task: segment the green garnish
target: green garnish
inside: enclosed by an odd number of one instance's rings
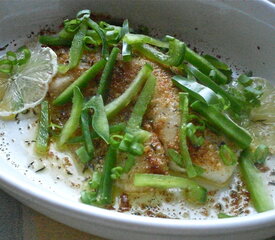
[[[90,157],[92,159],[94,155],[94,145],[93,145],[91,133],[90,128],[90,116],[88,110],[83,110],[81,114],[81,128],[83,136],[83,139],[85,144],[86,150]]]
[[[203,57],[209,62],[222,73],[227,77],[227,84],[231,79],[232,71],[228,65],[214,57],[209,55],[204,55]],[[219,84],[219,80],[214,79],[218,76],[218,75],[216,71],[215,70],[211,70],[209,74],[209,77],[213,72],[214,81],[218,82]]]
[[[183,158],[181,156],[176,150],[172,149],[168,149],[167,152],[167,154],[171,160],[177,164],[178,166],[182,167],[184,166],[183,162]]]
[[[131,45],[136,44],[148,44],[162,48],[169,48],[169,44],[168,42],[164,42],[153,38],[145,35],[139,34],[134,34],[128,33],[124,36],[123,41]]]
[[[20,66],[27,63],[31,57],[31,53],[29,49],[25,46],[21,46],[23,47],[18,48],[16,52],[10,51],[7,52],[5,58],[0,60],[0,72],[7,74],[12,74],[13,70],[13,69],[16,65],[19,66]]]
[[[156,80],[156,78],[151,74],[145,84],[142,91],[139,96],[131,114],[130,118],[127,124],[126,131],[130,133],[139,129],[142,123],[142,120],[152,98],[155,90]]]
[[[96,199],[96,203],[100,205],[104,205],[111,204],[112,200],[112,196],[113,180],[111,176],[112,174],[112,170],[115,166],[117,157],[117,150],[109,146],[107,153],[104,159],[102,175],[99,187],[98,188]]]
[[[107,105],[106,104],[105,109],[108,119],[109,119],[115,116],[116,115],[129,104],[132,100],[138,93],[142,87],[144,83],[150,75],[152,71],[152,69],[151,65],[147,64],[145,64],[139,72],[128,88],[123,94]]]
[[[192,180],[180,177],[170,176],[166,175],[150,174],[135,174],[134,179],[134,185],[138,187],[150,187],[166,189],[173,188],[180,188],[184,190],[186,197],[187,200],[193,203],[198,203],[202,204],[206,202],[207,198],[207,190]]]
[[[86,164],[89,162],[90,162],[91,158],[91,155],[89,154],[84,146],[81,147],[76,150],[76,154],[79,158],[81,162],[81,163]]]
[[[61,36],[50,36],[44,35],[46,36],[39,36],[39,42],[42,44],[50,46],[71,46],[72,42],[72,40],[65,39],[60,37]]]
[[[101,95],[97,95],[93,97],[84,105],[84,109],[87,109],[92,108],[94,111],[92,119],[92,125],[95,132],[107,143],[109,143],[109,125],[107,117],[104,106],[103,100]]]
[[[98,187],[99,187],[102,175],[98,172],[96,171],[94,171],[92,177],[92,178],[88,183],[90,188],[93,189],[98,189]]]
[[[83,102],[84,100],[80,90],[78,87],[75,87],[73,91],[72,108],[72,110],[69,118],[65,124],[61,132],[58,142],[59,147],[62,147],[78,128],[83,106]]]
[[[255,150],[253,155],[254,157],[253,156],[253,161],[254,163],[263,164],[265,163],[266,159],[270,153],[269,150],[269,149],[266,145],[262,144],[258,146]]]
[[[237,144],[243,149],[248,148],[252,140],[252,138],[249,133],[230,119],[225,115],[212,106],[208,106],[208,105],[202,102],[197,101],[191,104],[191,108],[205,118],[209,124],[236,143]]]
[[[82,190],[80,199],[82,203],[88,204],[90,205],[94,203],[95,201],[96,203],[96,192],[86,191],[87,190],[83,191]]]
[[[94,30],[95,30],[95,31],[99,36],[101,40],[102,44],[102,55],[106,61],[109,55],[108,46],[108,45],[105,34],[104,33],[97,23],[91,19],[89,18],[87,21],[88,26]]]
[[[197,126],[195,125],[191,122],[189,122],[186,126],[186,135],[192,144],[194,146],[199,147],[203,145],[204,141],[205,141],[203,136],[198,136],[196,135],[197,131],[203,131],[205,130],[205,126]]]
[[[122,52],[123,60],[126,61],[130,61],[132,57],[132,55],[131,46],[125,41],[123,37],[130,32],[129,27],[129,23],[127,19],[125,20],[124,20],[121,32],[121,38],[123,39],[122,44]]]
[[[114,47],[111,52],[110,56],[104,68],[99,84],[97,92],[98,95],[102,95],[103,99],[105,100],[109,90],[110,80],[113,70],[117,56],[120,50],[116,47]]]
[[[231,166],[236,164],[238,159],[237,158],[236,152],[235,154],[226,144],[224,144],[220,146],[219,151],[219,155],[221,159],[226,166]]]
[[[114,134],[124,132],[126,127],[126,124],[124,123],[119,123],[114,125],[113,125],[109,127],[110,134]],[[70,138],[67,142],[67,144],[74,144],[81,143],[85,141],[84,136],[75,136],[77,137]],[[98,138],[99,137],[97,133],[93,131],[91,131],[91,138],[94,139]],[[110,139],[110,145],[111,143],[111,137]]]
[[[253,154],[252,152],[248,150],[244,150],[241,154],[239,161],[240,163],[241,172],[251,197],[255,208],[258,212],[262,212],[274,209],[274,205],[273,200],[270,194],[258,169],[254,166],[253,161]]]
[[[61,105],[66,103],[70,100],[73,95],[73,91],[76,86],[81,89],[85,87],[88,83],[90,81],[95,78],[98,73],[102,70],[105,65],[106,61],[102,59],[96,63],[87,70],[77,79],[62,92],[53,102],[54,105]]]
[[[112,175],[111,173],[111,178],[115,180],[115,179],[119,179],[121,175],[123,172],[123,168],[119,166],[118,167],[114,167],[111,171]]]
[[[226,218],[230,218],[235,217],[224,213],[218,213],[218,218],[221,219]]]
[[[251,78],[244,74],[242,74],[238,77],[237,81],[244,86],[250,86],[252,84],[253,80]]]
[[[50,123],[49,114],[49,106],[47,101],[43,101],[41,104],[41,108],[39,120],[38,132],[36,138],[35,147],[35,151],[40,154],[46,154],[48,150],[49,140],[49,121]]]
[[[220,71],[216,68],[208,61],[203,57],[196,53],[192,50],[190,48],[186,48],[185,60],[187,61],[197,68],[203,73],[208,76],[212,70],[216,73],[215,81],[219,84],[224,84],[228,82],[228,80],[226,76]]]
[[[169,50],[167,54],[165,54],[153,47],[147,44],[140,44],[132,45],[134,49],[135,50],[142,55],[143,55],[147,58],[155,62],[162,64],[166,66],[179,66],[183,61],[185,54],[186,44],[170,36],[166,36],[166,40],[168,41],[169,45]]]
[[[78,32],[75,34],[73,39],[72,42],[69,54],[69,64],[67,65],[60,65],[59,67],[59,71],[60,73],[64,74],[69,70],[74,68],[78,66],[83,53],[83,45],[84,47],[83,39],[85,36],[87,32],[87,25],[86,21],[83,21],[80,25]]]
[[[197,176],[197,173],[192,163],[187,144],[186,133],[187,118],[189,109],[188,106],[188,94],[184,93],[179,93],[179,101],[181,112],[181,123],[179,135],[180,141],[180,150],[184,165],[185,168],[187,172],[188,177],[192,178]]]
[[[241,102],[233,96],[231,95],[227,92],[221,87],[214,82],[211,78],[201,72],[196,68],[192,66],[187,66],[186,68],[188,72],[192,74],[196,79],[203,84],[214,91],[215,93],[220,95],[225,98],[229,100],[231,105],[230,108],[237,113],[241,113],[243,107]]]
[[[175,85],[182,90],[188,92],[190,96],[197,100],[210,104],[217,104],[221,101],[220,100],[217,94],[209,88],[202,85],[197,82],[193,79],[187,78],[177,75],[172,77],[172,80]]]

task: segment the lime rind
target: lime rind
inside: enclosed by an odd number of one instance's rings
[[[10,76],[3,74],[0,75],[0,116],[7,116],[19,113],[29,108],[32,108],[39,104],[45,97],[48,90],[48,86],[50,82],[57,72],[57,57],[55,53],[51,48],[47,47],[42,47],[38,45],[31,49],[31,57],[29,61],[25,64],[21,66],[18,66],[14,69],[14,73]]]

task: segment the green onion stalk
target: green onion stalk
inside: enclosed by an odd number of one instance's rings
[[[204,204],[207,200],[207,190],[199,185],[195,181],[185,178],[166,175],[150,174],[135,174],[134,179],[134,185],[137,187],[149,187],[165,189],[176,188],[180,188],[184,190],[187,200],[193,203]]]

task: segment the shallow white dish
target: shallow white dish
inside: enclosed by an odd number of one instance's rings
[[[19,45],[29,41],[28,37],[31,37],[47,24],[53,28],[61,23],[62,19],[66,17],[73,17],[78,10],[88,8],[97,13],[106,13],[116,18],[128,18],[130,22],[136,25],[142,24],[154,29],[163,34],[175,34],[181,39],[207,53],[221,55],[226,62],[238,66],[238,70],[252,70],[255,76],[261,76],[274,81],[275,70],[274,66],[275,58],[275,6],[266,1],[210,1],[197,0],[192,1],[162,0],[158,1],[150,0],[129,1],[125,0],[77,1],[67,0],[53,1],[26,1],[1,1],[0,16],[0,48],[9,42],[9,48],[13,48],[15,43]],[[29,155],[23,145],[25,129],[29,121],[23,121],[17,126],[11,122],[0,122],[1,139],[0,154],[0,187],[25,204],[59,221],[84,231],[110,239],[203,239],[262,239],[275,235],[275,210],[247,217],[215,220],[174,220],[133,216],[84,205],[76,201],[78,194],[70,195],[70,191],[62,183],[55,185],[53,179],[45,175],[38,175],[28,171]],[[11,156],[6,156],[7,148]],[[11,144],[12,139],[15,139],[15,144]]]

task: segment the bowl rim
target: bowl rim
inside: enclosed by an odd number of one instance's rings
[[[113,226],[122,229],[129,229],[129,227],[139,230],[141,226],[143,232],[151,233],[157,231],[161,233],[179,234],[179,232],[173,230],[196,230],[195,234],[200,234],[200,230],[204,231],[206,230],[211,233],[221,230],[224,232],[232,232],[237,230],[242,231],[247,231],[247,227],[252,228],[259,228],[263,226],[271,225],[275,224],[275,210],[269,211],[248,216],[223,219],[192,220],[190,219],[172,219],[154,218],[142,216],[136,216],[108,210],[92,206],[86,205],[82,203],[63,198],[53,193],[45,194],[45,190],[42,189],[28,181],[23,181],[10,175],[2,169],[0,172],[0,186],[9,193],[19,199],[22,198],[31,197],[33,202],[38,202],[53,211],[61,213],[68,216],[73,215],[79,218],[85,219],[90,222],[96,222],[101,224]],[[275,4],[267,0],[256,0],[256,1],[275,13]],[[31,208],[31,203],[29,205]]]
[[[172,219],[154,218],[143,216],[137,216],[104,209],[88,205],[63,198],[49,191],[45,195],[45,190],[40,188],[31,182],[27,181],[22,181],[18,178],[14,178],[4,171],[0,177],[0,183],[7,192],[18,198],[25,198],[26,194],[30,197],[32,197],[32,201],[40,204],[49,209],[53,209],[57,212],[62,212],[63,215],[72,216],[70,215],[78,216],[83,219],[84,218],[91,222],[97,222],[106,225],[112,225],[117,227],[117,223],[120,223],[119,228],[123,229],[127,229],[130,227],[142,227],[142,231],[149,232],[154,232],[156,229],[161,232],[169,232],[173,233],[173,230],[206,230],[210,233],[219,229],[225,232],[230,232],[238,230],[247,230],[247,227],[253,228],[255,227],[259,228],[264,225],[270,225],[275,223],[275,210],[269,211],[248,216],[220,219],[199,220],[183,219]],[[30,207],[32,207],[30,202]]]

